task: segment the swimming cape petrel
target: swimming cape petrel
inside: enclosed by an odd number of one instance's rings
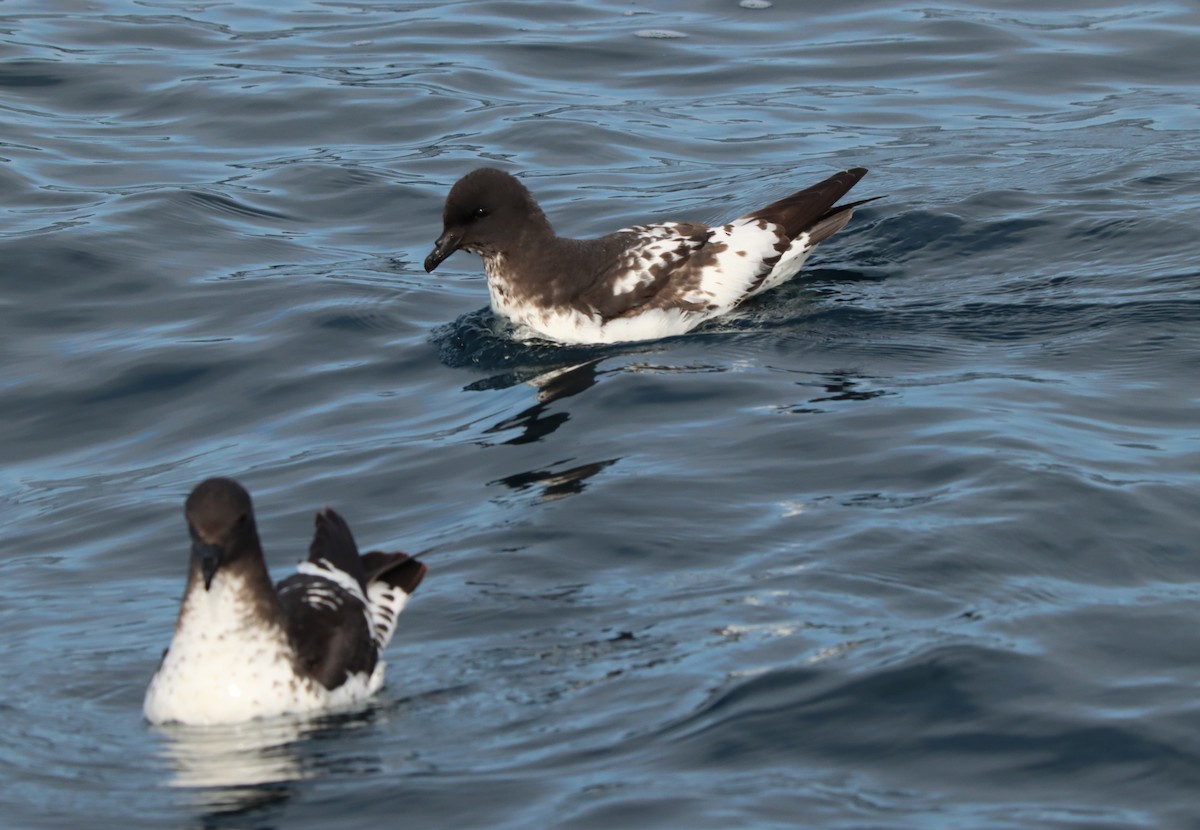
[[[430,272],[457,249],[482,256],[493,310],[541,337],[562,343],[587,344],[655,339],[685,333],[705,321],[729,312],[749,297],[778,286],[795,275],[814,248],[846,225],[856,207],[874,199],[835,205],[868,171],[864,168],[850,169],[719,226],[688,222],[669,222],[633,226],[596,239],[578,240],[558,236],[526,187],[511,174],[492,168],[480,168],[464,176],[451,188],[443,209],[443,231],[423,265]]]

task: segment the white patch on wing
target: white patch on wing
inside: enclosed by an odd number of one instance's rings
[[[652,241],[670,238],[681,238],[679,231],[680,223],[676,222],[666,222],[650,225],[638,225],[621,229],[616,233],[633,233]]]
[[[385,582],[377,580],[368,584],[368,596],[370,616],[375,640],[380,650],[386,647],[394,634],[398,617],[406,605],[410,595],[399,588],[390,586]]]
[[[314,608],[319,610],[323,609],[337,612],[342,606],[341,593],[330,590],[319,585],[310,585],[303,589],[302,601]]]
[[[757,292],[754,288],[765,267],[764,262],[776,256],[775,246],[781,237],[778,227],[771,223],[743,218],[714,228],[709,244],[723,243],[726,247],[716,256],[712,265],[701,272],[699,292],[709,297],[709,301],[718,307],[713,316],[727,312],[748,296]]]
[[[366,598],[357,579],[335,566],[326,559],[321,559],[317,562],[305,561],[298,563],[296,571],[300,574],[322,578],[334,583],[365,605]]]
[[[695,326],[706,319],[726,313],[746,298],[782,284],[799,270],[811,248],[807,245],[808,233],[798,236],[767,275],[763,276],[766,261],[773,259],[777,254],[776,246],[784,236],[780,226],[763,220],[744,217],[713,228],[705,246],[726,246],[700,274],[698,287],[680,297],[684,302],[717,306],[708,312],[691,314],[691,325]],[[634,250],[651,253],[650,264],[656,264],[661,256],[669,262],[682,242],[689,242],[689,256],[700,248],[678,232],[676,223],[652,226],[637,226],[625,230],[641,234],[651,241]],[[631,273],[618,284],[622,287],[635,282]]]
[[[657,225],[643,225],[623,229],[617,233],[634,233],[641,239],[621,255],[629,270],[613,282],[613,292],[616,297],[631,292],[651,283],[654,279],[651,268],[671,267],[680,263],[703,245],[703,241],[694,239],[680,232],[680,223],[666,223]]]
[[[297,573],[327,580],[343,590],[358,601],[369,627],[373,624],[367,600],[357,579],[334,565],[326,559],[322,558],[318,562],[304,561],[297,565]],[[312,592],[315,586],[309,586],[305,594]]]
[[[769,290],[782,284],[798,273],[811,252],[816,246],[809,245],[810,234],[803,232],[792,240],[790,245],[761,286],[752,293],[756,294]]]
[[[615,296],[619,296],[634,291],[643,286],[648,284],[652,281],[652,277],[648,271],[632,269],[613,281],[612,289]]]

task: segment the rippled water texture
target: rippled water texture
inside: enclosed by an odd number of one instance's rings
[[[0,352],[3,356],[0,753],[2,824],[13,827],[482,827],[1195,828],[1200,777],[1199,665],[1200,277],[1195,250],[1200,200],[1200,9],[1188,2],[941,4],[754,2],[28,2],[0,2]],[[181,501],[196,481],[234,474],[254,493],[270,566],[280,576],[306,551],[313,511],[328,503],[346,514],[363,545],[420,552],[431,568],[390,649],[390,682],[374,707],[354,715],[217,730],[151,729],[140,716],[141,694],[171,633],[187,560]],[[686,338],[592,349],[515,343],[489,312],[479,259],[459,253],[430,276],[419,265],[440,231],[440,202],[456,177],[485,162],[521,174],[561,232],[585,237],[654,218],[724,220],[853,165],[872,168],[854,196],[880,196],[817,253],[803,277]]]

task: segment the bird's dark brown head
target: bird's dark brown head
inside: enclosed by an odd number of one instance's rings
[[[551,232],[548,221],[528,190],[512,175],[494,168],[480,168],[459,179],[448,194],[443,211],[443,232],[436,242],[433,250],[424,261],[425,271],[431,272],[455,251],[460,249],[486,256],[504,252],[530,231]]]
[[[208,589],[218,569],[250,557],[262,558],[250,496],[240,484],[230,478],[209,478],[195,487],[185,502],[185,514],[192,543],[191,553],[194,566],[198,568]]]

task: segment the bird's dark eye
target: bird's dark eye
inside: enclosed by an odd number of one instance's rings
[[[486,208],[480,207],[474,211],[473,216],[476,218],[481,218],[485,217],[489,215],[489,212]]]

